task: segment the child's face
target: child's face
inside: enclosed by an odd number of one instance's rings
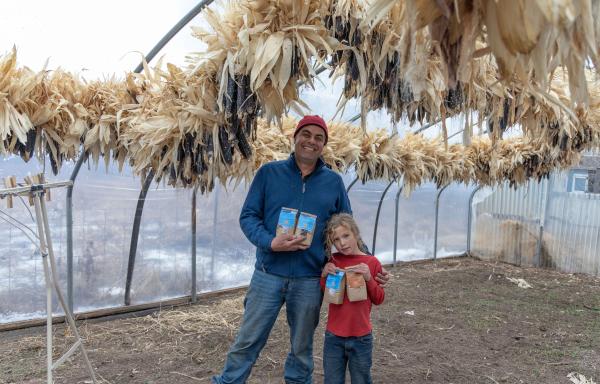
[[[340,225],[334,229],[333,238],[332,238],[335,248],[341,253],[345,255],[353,255],[360,254],[357,238],[351,230],[342,225]]]

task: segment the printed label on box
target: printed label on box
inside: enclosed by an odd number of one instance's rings
[[[351,271],[346,271],[346,289],[348,298],[350,302],[356,301],[360,301],[365,300],[368,298],[366,286],[366,283],[362,274]]]
[[[345,275],[344,271],[338,271],[334,274],[328,274],[325,285],[324,297],[324,301],[329,303],[336,304],[342,304],[343,302],[345,290]]]
[[[299,217],[295,232],[295,235],[304,237],[306,239],[302,243],[306,245],[311,245],[312,241],[316,227],[316,222],[317,216],[304,212],[302,212]]]
[[[295,209],[283,207],[282,206],[279,217],[276,231],[276,235],[285,234],[294,234],[295,229],[296,225],[296,220],[298,211]]]
[[[326,288],[329,288],[335,290],[339,290],[341,285],[342,280],[344,276],[344,272],[343,271],[339,271],[335,273],[337,274],[328,274],[326,281]]]

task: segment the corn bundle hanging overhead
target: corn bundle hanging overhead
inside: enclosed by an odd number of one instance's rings
[[[597,72],[600,23],[600,3],[589,0],[576,1],[548,0],[508,0],[500,2],[496,0],[421,0],[415,1],[377,0],[366,7],[366,14],[362,25],[374,33],[386,25],[411,31],[411,35],[425,37],[418,45],[427,47],[429,57],[439,61],[445,78],[449,99],[460,90],[460,85],[470,83],[473,79],[474,62],[477,58],[491,54],[495,63],[496,78],[511,88],[514,84],[544,92],[552,80],[552,74],[560,67],[565,68],[569,75],[570,106],[588,103],[588,87],[585,73],[586,63],[593,63]],[[415,49],[413,41],[407,39],[396,46],[400,53],[408,53]],[[409,81],[408,87],[415,86]]]
[[[497,71],[492,60],[487,57],[474,59],[461,66],[461,74],[456,74],[459,63],[451,63],[451,70],[448,69],[448,62],[444,60],[440,46],[433,37],[442,32],[421,27],[424,18],[415,8],[423,5],[419,2],[394,2],[381,12],[381,16],[369,26],[365,19],[372,12],[372,7],[358,1],[351,7],[339,6],[340,2],[332,2],[332,15],[326,19],[332,34],[344,44],[343,48],[334,55],[332,62],[336,65],[335,76],[344,78],[344,92],[341,105],[351,98],[360,97],[363,112],[385,108],[395,123],[405,118],[412,124],[441,120],[467,110],[477,111],[480,116],[484,116],[489,108],[490,91],[504,97],[504,88],[497,84]],[[472,6],[464,10],[464,19],[458,27],[467,29],[473,44],[462,45],[460,36],[453,36],[453,46],[444,51],[453,52],[475,46],[478,13]],[[436,12],[426,16],[437,18]]]
[[[177,67],[169,66],[167,71],[147,70],[142,75],[133,75],[121,83],[110,81],[85,84],[69,74],[57,70],[48,80],[42,77],[32,86],[27,103],[14,102],[18,109],[8,100],[9,109],[40,125],[27,132],[43,132],[58,148],[59,157],[75,158],[78,142],[83,142],[93,161],[98,161],[100,154],[108,161],[111,150],[119,162],[128,161],[136,173],[145,174],[150,170],[173,185],[200,185],[202,191],[211,190],[216,176],[223,182],[230,178],[248,179],[259,165],[269,160],[285,158],[292,149],[290,138],[296,122],[291,119],[283,119],[283,130],[262,120],[254,146],[255,158],[249,162],[236,152],[229,167],[224,167],[214,148],[219,147],[218,131],[209,131],[218,125],[218,117],[209,112],[214,105],[216,97],[203,97],[217,94],[216,85],[201,76],[186,76]],[[362,180],[403,178],[408,191],[425,181],[434,181],[441,186],[453,181],[494,184],[507,179],[518,185],[533,177],[542,177],[553,169],[566,167],[576,160],[577,152],[600,142],[599,119],[595,110],[574,119],[589,122],[582,126],[574,125],[572,116],[548,97],[537,100],[535,94],[524,97],[515,97],[516,111],[505,113],[510,121],[519,121],[524,125],[556,121],[567,122],[571,130],[561,131],[558,125],[546,124],[543,129],[544,134],[509,141],[499,140],[495,143],[479,140],[466,147],[455,145],[446,149],[442,141],[425,139],[422,135],[409,135],[401,139],[396,135],[389,136],[385,131],[372,132],[365,136],[359,128],[344,124],[331,124],[330,142],[324,153],[325,160],[341,171],[354,166]],[[15,153],[24,144],[10,125],[9,130]],[[553,96],[557,101],[568,96],[557,81]],[[594,86],[591,99],[594,106],[600,102],[600,95]]]
[[[28,98],[34,87],[41,81],[42,73],[35,73],[27,68],[17,68],[16,55],[16,49],[13,48],[12,53],[0,58],[0,154],[5,156],[12,153],[18,153],[26,162],[33,156],[37,133],[26,107]],[[17,106],[24,107],[20,112]]]
[[[362,134],[361,129],[343,124],[331,123],[330,139],[323,156],[325,161],[343,170],[354,167],[358,177],[364,182],[376,179],[384,179],[390,181],[403,179],[404,191],[408,193],[420,184],[432,181],[440,187],[452,182],[471,183],[486,185],[498,185],[507,179],[512,186],[522,185],[531,179],[540,179],[547,176],[552,170],[568,168],[579,160],[579,153],[571,150],[563,151],[550,145],[543,140],[524,137],[499,140],[494,143],[488,138],[482,137],[474,139],[471,145],[466,146],[458,144],[452,145],[447,149],[441,139],[431,140],[421,135],[409,134],[403,137],[388,132],[382,129]],[[269,161],[285,159],[292,150],[291,139],[296,122],[285,118],[284,125],[287,141],[278,139],[276,143],[268,136],[261,133],[277,131],[277,126],[266,124],[265,120],[259,120],[258,138],[255,142],[256,148],[256,168]],[[343,128],[343,140],[334,140]],[[354,147],[354,143],[359,144],[359,151]],[[268,155],[258,156],[259,152]]]
[[[436,121],[460,113],[475,114],[482,125],[485,121],[492,140],[474,139],[472,145],[448,145],[444,123],[439,139],[429,140],[419,135],[396,136],[381,130],[367,133],[352,125],[332,123],[329,142],[323,157],[338,171],[355,167],[361,180],[403,178],[408,190],[428,180],[441,186],[453,181],[493,184],[508,178],[515,185],[575,162],[578,152],[600,142],[600,117],[594,108],[600,101],[595,72],[583,70],[586,58],[596,64],[596,35],[598,6],[596,2],[510,1],[511,7],[499,7],[494,0],[457,0],[379,1],[339,0],[334,1],[290,0],[276,2],[247,0],[227,3],[221,13],[208,10],[205,16],[213,31],[193,30],[208,46],[206,53],[191,56],[189,67],[183,69],[169,64],[129,75],[126,79],[86,82],[64,71],[38,72],[16,67],[16,51],[0,59],[0,154],[17,153],[27,161],[34,153],[48,153],[55,173],[63,160],[75,159],[81,146],[93,162],[116,160],[121,167],[127,161],[138,175],[154,174],[174,186],[198,185],[203,193],[212,189],[217,178],[224,184],[228,179],[247,180],[261,163],[286,157],[292,147],[289,136],[296,122],[282,117],[289,108],[301,112],[306,109],[298,95],[298,83],[312,84],[315,62],[328,67],[345,80],[343,100],[360,96],[363,112],[386,108],[396,123],[405,117],[411,122]],[[502,132],[518,124],[525,136],[504,141]],[[469,144],[473,123],[466,118],[464,144]]]
[[[254,161],[254,167],[256,170],[261,166],[271,161],[282,160],[288,157],[293,150],[293,145],[291,137],[294,131],[297,121],[290,117],[283,117],[281,128],[274,124],[270,124],[264,119],[258,119],[257,138],[253,143]]]
[[[146,68],[143,74],[137,74],[128,78],[129,87],[139,101],[130,111],[131,117],[123,122],[122,141],[128,152],[131,164],[135,172],[145,175],[152,169],[157,180],[166,180],[170,185],[185,186],[198,184],[204,192],[207,187],[210,191],[214,185],[213,177],[218,175],[221,162],[219,156],[226,156],[220,150],[218,117],[214,112],[216,104],[216,87],[211,78],[199,73],[194,76],[189,76],[183,71],[175,66],[169,64],[166,71],[157,67],[153,70]],[[223,145],[231,153],[231,144],[228,139]]]
[[[439,67],[439,62],[429,60],[431,47],[423,31],[415,32],[408,23],[401,22],[407,12],[402,2],[392,7],[387,19],[378,23],[370,29],[360,28],[360,21],[364,16],[366,5],[358,2],[351,7],[340,7],[338,2],[332,2],[332,15],[329,22],[331,33],[345,45],[344,49],[337,52],[332,62],[337,66],[335,77],[344,76],[344,90],[342,104],[351,98],[360,97],[363,112],[386,108],[395,122],[406,116],[411,123],[427,121],[432,121],[439,117],[445,86]]]
[[[331,122],[328,126],[329,138],[327,145],[323,148],[323,159],[335,170],[343,173],[347,171],[352,165],[357,163],[360,157],[362,142],[364,138],[363,132],[361,128],[348,123]]]
[[[208,9],[205,16],[213,31],[194,28],[194,34],[208,45],[206,54],[197,55],[192,61],[192,75],[202,72],[213,77],[218,86],[217,109],[222,119],[219,130],[222,143],[234,137],[239,143],[255,132],[256,118],[260,112],[269,121],[281,122],[281,118],[288,107],[301,113],[307,107],[299,100],[297,86],[299,81],[312,85],[312,78],[315,74],[312,60],[324,62],[326,56],[332,54],[339,44],[333,37],[329,36],[323,24],[322,13],[323,4],[319,1],[291,0],[278,2],[260,1],[244,1],[227,3],[220,14]],[[223,160],[229,164],[230,157],[226,148],[223,152]],[[240,148],[245,158],[251,155]]]

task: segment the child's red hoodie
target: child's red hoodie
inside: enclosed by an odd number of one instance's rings
[[[329,308],[328,319],[326,329],[330,332],[337,336],[344,337],[356,336],[357,337],[366,335],[371,332],[372,328],[370,317],[371,308],[372,304],[379,305],[384,301],[385,292],[373,278],[382,271],[381,264],[376,257],[369,255],[344,255],[340,253],[336,253],[332,255],[331,261],[337,268],[344,269],[362,263],[368,264],[372,276],[370,280],[366,282],[368,300],[350,302],[346,293],[344,296],[344,300],[342,304],[329,304]],[[321,277],[321,289],[325,289],[326,277]]]

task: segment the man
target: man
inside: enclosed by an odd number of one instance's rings
[[[331,215],[342,212],[351,213],[350,203],[341,176],[328,168],[321,158],[322,151],[328,140],[328,132],[326,122],[319,116],[305,116],[298,124],[294,133],[294,151],[287,160],[271,162],[261,167],[255,176],[240,215],[240,225],[247,238],[257,247],[255,270],[244,302],[245,312],[237,338],[229,350],[222,375],[213,377],[212,382],[218,384],[245,383],[260,352],[266,343],[270,332],[284,302],[290,331],[291,350],[285,362],[284,375],[285,383],[312,383],[313,361],[312,352],[314,331],[318,324],[322,295],[319,280],[326,258],[324,252],[324,228]],[[287,234],[275,235],[280,212],[283,207],[296,209],[316,216],[316,228],[311,245],[303,245],[304,237]],[[387,272],[377,280],[384,283],[390,278]]]

